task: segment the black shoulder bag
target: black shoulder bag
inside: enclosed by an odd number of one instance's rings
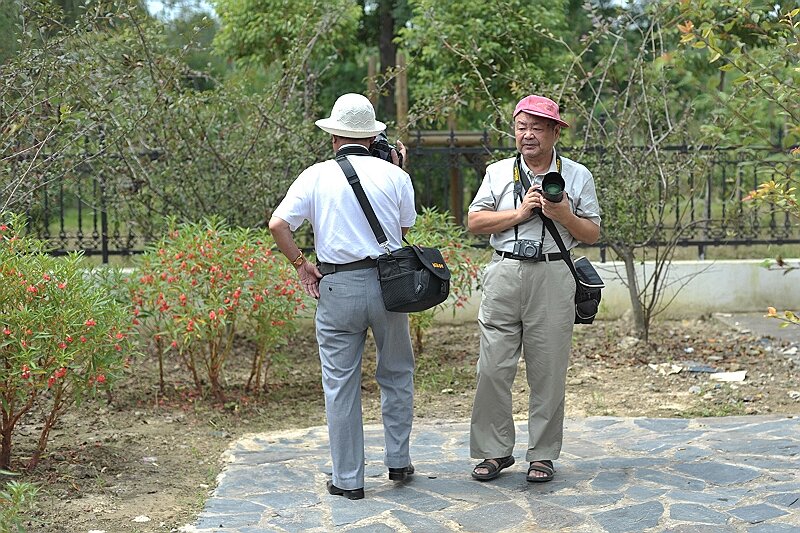
[[[388,311],[409,313],[427,310],[445,301],[449,295],[451,274],[439,250],[435,248],[412,245],[403,237],[406,246],[394,251],[389,250],[386,236],[364,191],[357,174],[345,155],[340,153],[336,158],[355,194],[361,207],[378,242],[386,251],[377,258],[378,273],[384,305]]]
[[[543,223],[552,236],[561,253],[563,260],[567,263],[576,282],[575,305],[575,315],[574,324],[591,324],[594,320],[599,308],[599,304],[601,300],[601,291],[605,286],[601,278],[589,260],[584,255],[573,262],[569,253],[553,221],[544,215],[540,208],[536,210]],[[530,189],[530,183],[522,169],[518,156],[517,162],[519,175],[525,190]]]

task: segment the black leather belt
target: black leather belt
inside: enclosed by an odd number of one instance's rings
[[[318,263],[318,268],[323,275],[331,274],[337,272],[349,271],[373,268],[377,266],[377,259],[367,258],[357,261],[344,264]]]
[[[519,256],[514,254],[510,252],[502,252],[496,250],[495,253],[505,258],[518,260],[523,261],[529,261],[533,260],[535,261],[538,259],[531,257]],[[559,252],[555,253],[544,254],[539,261],[546,261],[548,262],[553,261],[562,260],[563,255]]]

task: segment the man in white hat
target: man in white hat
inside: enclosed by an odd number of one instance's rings
[[[385,311],[377,273],[376,258],[383,253],[352,188],[336,160],[331,159],[306,168],[290,187],[284,199],[275,210],[268,224],[277,245],[296,268],[305,292],[318,300],[315,321],[321,366],[333,470],[327,489],[330,494],[356,499],[364,498],[364,444],[361,405],[361,361],[368,328],[372,330],[377,349],[376,379],[380,387],[385,440],[385,462],[390,480],[402,481],[415,472],[408,452],[413,413],[413,377],[414,361],[407,314]],[[369,148],[374,138],[387,127],[375,119],[374,108],[366,97],[358,94],[344,94],[336,100],[329,118],[316,121],[316,125],[332,135],[333,150],[338,155],[345,155],[354,169],[393,250],[402,247],[402,238],[415,221],[414,191],[409,175],[398,166],[399,158],[393,153],[394,164],[370,154]],[[312,224],[318,265],[308,262],[291,235],[305,219]],[[406,149],[398,141],[398,149],[403,155]]]
[[[545,482],[553,479],[555,472],[553,461],[559,457],[562,445],[566,377],[575,315],[575,280],[553,237],[546,230],[538,212],[551,219],[567,251],[581,242],[592,244],[599,239],[601,218],[593,176],[585,166],[560,155],[555,148],[561,129],[569,126],[560,116],[558,103],[544,96],[530,95],[519,101],[512,115],[517,154],[487,167],[485,176],[469,208],[468,227],[475,234],[490,234],[490,245],[496,250],[483,274],[483,295],[478,316],[481,333],[477,383],[471,422],[470,441],[471,457],[483,460],[473,468],[472,477],[481,481],[492,480],[514,463],[515,428],[512,412],[511,390],[520,356],[524,354],[529,392],[527,468],[526,479],[530,482]],[[545,196],[545,176],[562,176],[559,199]]]

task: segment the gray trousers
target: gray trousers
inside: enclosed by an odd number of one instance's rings
[[[524,354],[529,392],[527,461],[557,459],[561,451],[563,431],[565,383],[573,330],[575,282],[565,261],[541,262],[520,261],[496,257],[484,270],[482,299],[478,317],[481,334],[477,385],[471,421],[470,444],[472,458],[498,458],[512,455],[515,442],[515,429],[512,413],[511,388],[515,378],[520,355]]]
[[[410,465],[409,442],[413,416],[413,379],[414,361],[407,314],[386,312],[382,299],[376,268],[333,273],[323,277],[319,285],[320,295],[316,312],[316,331],[320,357],[333,471],[333,484],[342,489],[355,489],[364,487],[364,445],[361,398],[361,363],[368,328],[372,330],[377,348],[376,380],[381,389],[381,405],[385,442],[385,466],[392,468],[401,468]]]

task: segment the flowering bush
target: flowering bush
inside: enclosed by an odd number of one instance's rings
[[[424,348],[424,334],[430,329],[436,314],[448,309],[455,313],[458,308],[462,307],[471,295],[476,282],[480,266],[472,260],[470,247],[474,242],[474,238],[456,223],[449,212],[440,212],[433,208],[425,208],[417,218],[416,222],[409,232],[408,241],[414,244],[436,247],[440,250],[451,273],[451,284],[450,295],[446,301],[431,309],[409,315],[411,329],[413,333],[416,353],[421,354]]]
[[[21,236],[21,218],[7,215],[0,219],[0,354],[3,364],[0,368],[0,400],[2,404],[0,468],[9,468],[11,459],[12,437],[16,423],[36,406],[41,407],[45,414],[37,448],[29,462],[28,468],[34,468],[46,446],[50,431],[61,415],[72,405],[110,386],[124,362],[124,357],[129,351],[129,315],[125,307],[114,300],[93,275],[94,270],[86,265],[80,255],[74,254],[61,258],[46,255],[41,242]]]
[[[262,372],[266,383],[266,373],[273,362],[274,347],[287,339],[298,311],[305,307],[293,269],[283,257],[271,251],[272,239],[268,232],[228,227],[218,219],[213,218],[197,223],[189,223],[178,226],[172,220],[167,235],[136,259],[136,275],[129,279],[129,288],[134,307],[135,322],[147,337],[152,338],[161,369],[161,385],[163,390],[163,365],[165,356],[177,357],[190,373],[198,393],[204,393],[201,373],[204,369],[212,395],[221,402],[226,401],[221,381],[224,365],[231,355],[238,334],[244,334],[253,340],[257,347],[253,357],[248,387],[259,388]]]

